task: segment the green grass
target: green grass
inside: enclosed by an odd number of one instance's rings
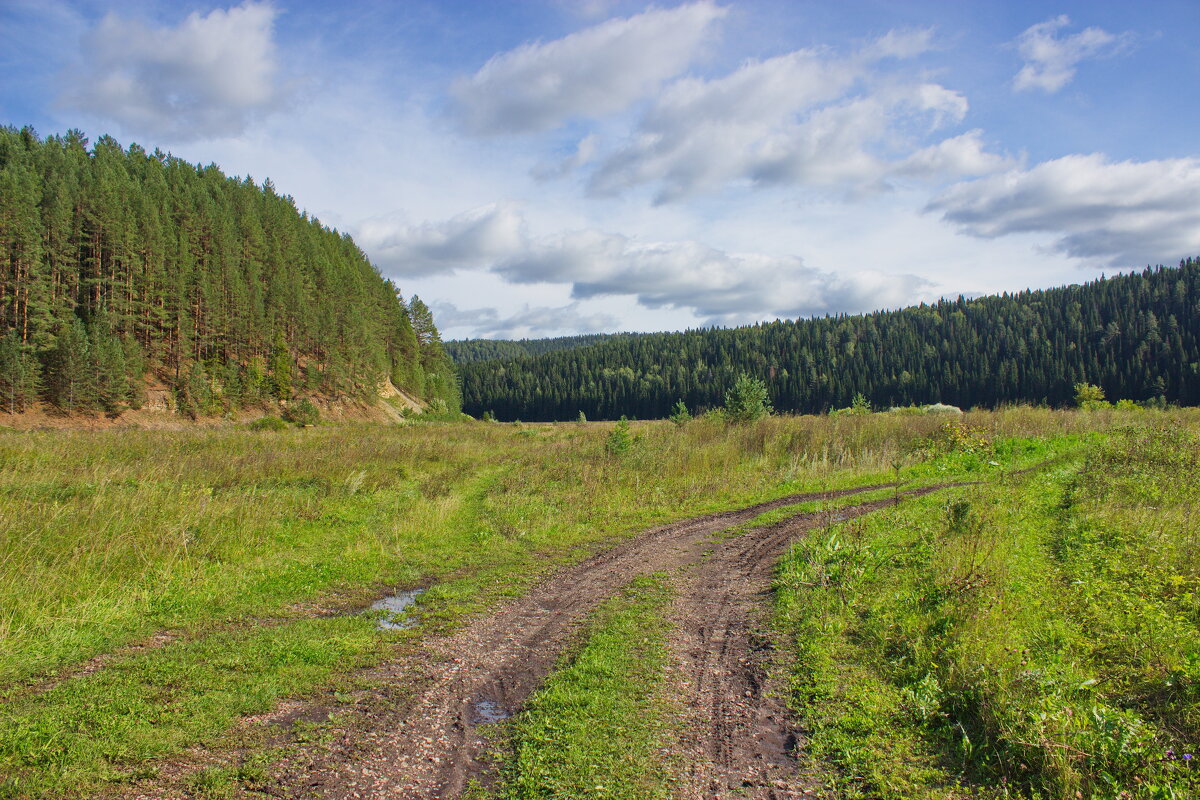
[[[645,526],[797,493],[889,481],[928,482],[954,476],[993,476],[1046,454],[1028,440],[1050,430],[1075,438],[1129,416],[1014,409],[995,414],[968,415],[967,422],[1010,444],[1013,451],[997,461],[992,452],[926,453],[947,438],[940,419],[883,416],[772,418],[750,425],[633,423],[630,449],[615,455],[605,447],[611,424],[512,425],[436,422],[405,426],[327,426],[279,431],[211,430],[0,433],[0,798],[86,797],[151,770],[160,761],[188,746],[218,747],[236,719],[289,699],[327,691],[360,667],[385,659],[429,630],[453,624],[504,596],[518,594],[545,572]],[[376,631],[360,619],[327,616],[360,608],[389,588],[430,586],[421,601],[422,628],[411,631]],[[173,635],[161,649],[129,647],[165,631]],[[98,655],[106,658],[95,675],[68,677]]]
[[[811,733],[808,754],[844,797],[917,798],[927,797],[1166,798],[1195,796],[1200,777],[1184,755],[1194,753],[1199,742],[1200,651],[1195,482],[1184,478],[1200,467],[1200,439],[1179,424],[1157,427],[1151,418],[1128,417],[1133,424],[1110,435],[1088,437],[1041,471],[919,499],[798,541],[778,570],[776,598],[779,626],[794,643],[793,702]]]
[[[663,753],[677,738],[676,713],[663,694],[663,670],[667,656],[664,642],[667,626],[663,613],[672,593],[664,576],[643,576],[598,608],[592,617],[581,644],[530,699],[526,707],[511,723],[512,751],[502,768],[502,783],[495,796],[509,800],[589,797],[646,800],[671,796],[671,765]]]

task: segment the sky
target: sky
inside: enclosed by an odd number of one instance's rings
[[[94,141],[103,134],[273,184],[324,223],[351,234],[383,274],[430,305],[445,338],[522,338],[597,332],[671,330],[901,307],[944,297],[1044,288],[1200,255],[1200,4],[1197,0],[1055,2],[909,0],[721,0],[652,4],[614,0],[513,0],[502,2],[248,0],[239,4],[129,0],[0,0],[0,125],[32,126],[43,136],[80,128]]]

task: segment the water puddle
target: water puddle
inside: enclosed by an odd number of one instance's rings
[[[474,710],[477,724],[491,724],[501,722],[511,717],[511,715],[507,710],[497,703],[493,701],[485,699],[479,699],[474,704]]]
[[[408,609],[425,590],[421,589],[413,590],[401,591],[393,595],[386,596],[375,602],[369,607],[369,611],[384,612],[379,618],[378,625],[379,629],[410,629],[419,623],[419,616]]]

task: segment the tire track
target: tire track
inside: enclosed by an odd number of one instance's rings
[[[712,514],[649,530],[585,561],[562,570],[489,615],[476,619],[454,634],[429,641],[422,658],[387,665],[366,676],[386,685],[414,687],[413,694],[395,707],[353,727],[323,753],[307,753],[307,763],[292,762],[280,789],[289,795],[347,800],[362,798],[453,798],[487,772],[485,745],[476,729],[478,725],[515,713],[548,674],[577,627],[596,606],[640,574],[670,570],[703,561],[705,551],[714,548],[713,535],[776,508],[809,501],[830,499],[885,488],[891,483],[845,490],[794,495],[735,511]],[[758,530],[726,542],[756,543],[739,563],[749,568],[757,552],[765,558],[791,536],[771,527],[767,541],[758,542]],[[729,605],[728,634],[736,634],[736,606]]]
[[[816,789],[799,771],[795,752],[802,742],[802,733],[772,684],[771,673],[775,661],[771,637],[764,626],[775,563],[792,540],[825,524],[824,514],[808,514],[787,519],[768,527],[724,541],[713,554],[682,574],[671,615],[673,630],[669,640],[673,671],[681,689],[686,718],[684,745],[686,770],[679,790],[684,798],[760,798],[772,800],[812,796]],[[839,509],[839,520],[858,517],[899,502],[899,496]],[[948,484],[907,491],[900,496],[918,496],[959,484]]]

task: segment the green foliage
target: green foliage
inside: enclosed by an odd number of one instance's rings
[[[691,415],[684,401],[681,398],[675,405],[669,418],[677,427],[681,427],[691,420]]]
[[[577,422],[582,424],[587,422],[587,418],[583,411],[580,411],[576,420]]]
[[[618,337],[627,336],[632,334],[586,334],[574,336],[539,339],[505,340],[457,340],[444,343],[445,350],[455,363],[459,364],[499,360],[522,359],[553,352],[590,346]]]
[[[736,380],[725,396],[724,409],[727,420],[734,423],[746,423],[760,419],[771,414],[772,409],[769,399],[769,390],[762,380],[743,373]]]
[[[763,376],[777,411],[814,414],[847,407],[858,393],[877,409],[943,402],[964,408],[1030,403],[1066,407],[1074,403],[1074,384],[1086,376],[1118,397],[1200,405],[1200,328],[1195,323],[1200,287],[1200,259],[1187,259],[1177,268],[1156,268],[1068,287],[987,297],[948,299],[896,311],[766,323],[741,328],[627,335],[536,355],[497,354],[498,360],[461,363],[463,405],[470,414],[491,408],[500,419],[570,420],[582,409],[594,421],[624,415],[646,419],[666,418],[679,398],[695,412],[718,407],[741,373]]]
[[[286,430],[290,427],[286,420],[271,415],[267,415],[250,422],[246,425],[247,429],[254,431],[267,431],[276,432]]]
[[[31,348],[23,343],[15,331],[0,339],[0,409],[11,414],[23,412],[36,398],[40,387],[40,367]]]
[[[619,456],[628,452],[632,446],[634,440],[630,430],[630,424],[627,418],[623,416],[614,426],[607,436],[605,443],[605,449],[610,455]]]
[[[125,150],[108,136],[91,147],[79,131],[40,140],[31,130],[0,127],[0,274],[0,343],[15,335],[21,348],[0,347],[0,386],[9,407],[26,407],[35,394],[66,411],[118,411],[138,405],[147,370],[173,390],[184,414],[208,414],[305,393],[373,399],[386,378],[424,400],[439,396],[457,411],[460,400],[456,373],[441,348],[429,309],[418,303],[420,343],[397,287],[383,278],[351,239],[303,212],[270,183],[226,177],[216,166],[203,167],[134,145]]]
[[[1074,385],[1075,393],[1075,403],[1077,407],[1086,410],[1094,410],[1113,407],[1106,401],[1104,392],[1101,387],[1086,383],[1078,383]]]
[[[320,410],[307,398],[301,398],[300,400],[291,402],[284,407],[281,415],[284,421],[292,423],[298,426],[310,426],[317,425],[320,421]]]

